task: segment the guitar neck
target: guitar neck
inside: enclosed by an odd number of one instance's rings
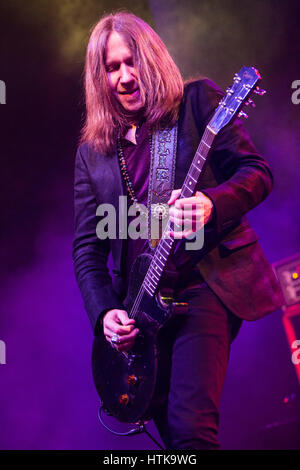
[[[143,282],[141,289],[143,289],[151,296],[153,296],[157,287],[165,267],[175,239],[166,236],[167,232],[174,229],[173,224],[169,221],[165,229],[160,242],[156,249],[154,256]],[[179,198],[187,198],[192,196],[195,192],[198,181],[213,141],[216,134],[208,125],[206,128],[196,152],[182,187],[181,193]]]

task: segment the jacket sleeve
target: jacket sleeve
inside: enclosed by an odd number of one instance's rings
[[[270,168],[262,156],[258,153],[240,119],[235,119],[221,130],[214,140],[209,158],[209,163],[218,185],[202,190],[212,201],[214,205],[216,226],[219,233],[228,228],[238,221],[249,211],[265,199],[272,189],[273,180]],[[212,116],[223,94],[213,83],[206,79],[201,81],[201,85],[198,89],[197,106],[194,110],[195,117],[199,127],[203,127],[203,123],[207,124]]]
[[[75,231],[72,254],[76,279],[83,297],[84,305],[89,317],[94,333],[97,334],[100,324],[100,318],[106,311],[115,308],[119,308],[124,309],[112,285],[112,280],[108,268],[107,263],[109,251],[109,240],[99,240],[96,234],[97,219],[96,215],[97,203],[91,184],[86,164],[84,160],[84,156],[88,150],[87,145],[83,145],[78,148],[75,163],[74,194],[74,209]]]

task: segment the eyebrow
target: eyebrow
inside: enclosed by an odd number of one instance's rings
[[[106,57],[104,63],[105,63],[105,67],[108,67],[120,64],[121,62],[121,61],[117,59],[107,60],[106,61]],[[131,61],[133,65],[134,63],[134,59],[132,54],[126,58],[125,61]]]

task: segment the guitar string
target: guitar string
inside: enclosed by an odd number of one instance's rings
[[[151,273],[151,269],[153,272],[153,265],[157,263],[155,261],[156,256],[156,252],[150,264],[146,274],[143,281],[142,285],[135,300],[132,308],[130,312],[130,318],[137,318],[138,309],[138,305],[137,305],[142,297],[145,291],[147,292],[147,290],[144,286],[144,284],[149,272]],[[159,250],[160,243],[157,248],[157,253]],[[164,233],[167,231],[167,227],[164,232]],[[167,257],[165,262],[166,263],[168,258]],[[167,226],[168,228],[169,224],[168,222],[168,226]],[[172,244],[173,246],[173,242],[172,240]],[[154,293],[156,289],[157,288],[155,288]]]
[[[159,244],[156,251],[155,256],[154,254],[153,259],[150,264],[146,274],[145,276],[141,287],[136,298],[130,313],[130,317],[132,318],[136,318],[136,313],[138,313],[138,306],[136,305],[140,300],[145,291],[147,292],[147,290],[144,286],[145,280],[148,275],[148,273],[152,271],[152,275],[155,272],[157,272],[153,270],[153,265],[158,263],[154,260],[158,257],[157,256],[161,254],[160,248],[162,244]],[[164,235],[170,228],[170,223],[169,221],[164,231]],[[171,249],[174,242],[175,241],[169,238],[170,242],[171,242],[171,246],[168,245],[168,248]],[[166,237],[162,237],[164,242],[167,238]],[[168,257],[167,257],[165,261],[165,265],[166,264]],[[161,270],[160,277],[161,275],[163,270]],[[154,293],[156,289],[157,288],[155,288]],[[169,252],[168,255],[169,257]]]

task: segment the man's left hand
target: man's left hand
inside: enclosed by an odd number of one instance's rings
[[[175,230],[168,233],[167,235],[176,239],[187,238],[193,233],[202,229],[206,223],[207,223],[212,219],[213,211],[213,203],[206,195],[199,191],[197,191],[193,197],[178,199],[181,193],[181,189],[172,190],[172,193],[168,203],[171,206],[169,211],[170,221],[176,224]]]

